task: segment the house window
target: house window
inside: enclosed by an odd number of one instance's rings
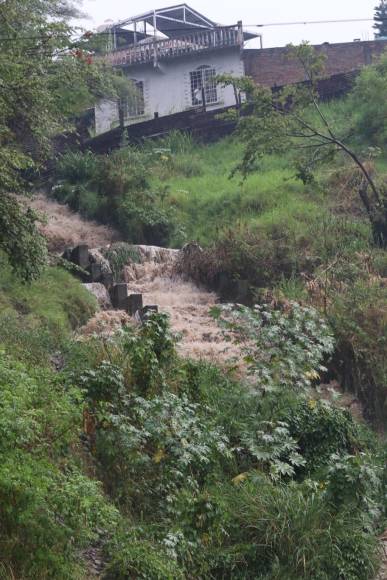
[[[125,99],[121,101],[122,110],[124,118],[129,118],[144,115],[145,111],[144,90],[144,85],[143,81],[137,81],[131,78],[133,86],[133,94],[131,94]]]
[[[216,73],[215,69],[207,65],[203,65],[190,73],[192,105],[202,105],[203,95],[203,88],[204,90],[205,104],[217,103],[218,99],[217,94]]]

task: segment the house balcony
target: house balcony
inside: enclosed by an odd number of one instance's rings
[[[220,49],[243,46],[244,38],[242,24],[235,25],[237,26],[217,27],[210,30],[195,31],[177,38],[170,38],[159,40],[147,39],[140,42],[124,48],[117,49],[106,54],[104,58],[108,63],[114,66],[131,66],[152,63],[156,66],[159,61]]]

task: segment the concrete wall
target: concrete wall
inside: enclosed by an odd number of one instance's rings
[[[276,48],[244,50],[243,54],[245,68],[245,74],[252,77],[259,84],[272,87],[285,85],[305,81],[305,74],[297,62],[289,59],[286,47]],[[315,49],[326,56],[325,76],[332,76],[355,71],[375,61],[387,47],[387,41],[371,41],[316,45]]]
[[[118,123],[118,111],[117,102],[109,100],[103,100],[98,103],[95,108],[95,132],[97,135],[105,132],[110,130],[114,126]]]
[[[202,65],[207,65],[215,68],[216,74],[228,73],[241,77],[244,73],[244,66],[239,47],[235,47],[184,58],[177,58],[160,62],[158,67],[154,68],[152,64],[133,66],[127,69],[126,73],[128,77],[144,83],[145,114],[140,117],[125,119],[125,125],[137,123],[154,118],[155,112],[160,116],[169,115],[192,108],[190,78],[190,72]],[[95,111],[96,135],[100,134],[118,126],[118,115],[117,104],[110,101],[103,101],[96,106]],[[217,88],[218,102],[207,106],[208,111],[228,106],[235,105],[235,99],[232,87],[221,88]]]

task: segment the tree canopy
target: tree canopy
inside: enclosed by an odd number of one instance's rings
[[[374,24],[374,29],[376,30],[375,34],[376,38],[387,37],[387,5],[385,0],[381,0],[378,6],[375,7]]]
[[[115,95],[117,90],[112,72],[101,62],[94,62],[92,52],[87,50],[88,33],[84,34],[70,23],[80,14],[73,3],[68,0],[6,0],[0,4],[0,209],[2,216],[0,234],[0,248],[8,254],[12,265],[28,279],[38,274],[44,262],[43,241],[34,229],[35,215],[16,206],[17,202],[10,194],[26,191],[32,173],[38,170],[50,155],[52,139],[55,135],[72,128],[71,119],[94,103],[97,98],[106,95]],[[19,246],[24,238],[15,232],[24,224],[30,233],[23,251],[14,251],[16,241]],[[32,263],[25,268],[19,263],[21,259]],[[21,218],[15,226],[16,215]]]

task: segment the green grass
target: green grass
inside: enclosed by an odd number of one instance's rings
[[[191,154],[186,152],[174,154],[171,168],[158,170],[152,184],[155,189],[167,188],[168,194],[167,201],[176,208],[179,222],[185,228],[187,239],[194,239],[205,245],[215,240],[221,230],[242,225],[265,230],[277,225],[290,224],[295,231],[302,230],[306,223],[311,223],[320,218],[323,196],[309,186],[305,186],[295,177],[287,159],[276,156],[264,158],[260,163],[259,170],[243,181],[240,175],[231,176],[231,172],[243,155],[243,145],[235,139],[229,138],[209,146],[193,146]],[[189,171],[189,164],[194,165],[195,171]]]
[[[6,311],[12,310],[24,314],[28,318],[37,318],[42,323],[62,331],[67,332],[86,322],[87,318],[96,310],[96,302],[94,298],[80,283],[77,279],[61,268],[48,268],[40,279],[28,285],[21,284],[19,279],[14,276],[4,261],[0,261],[1,278],[0,283],[0,303]]]
[[[78,280],[61,268],[49,267],[38,280],[30,284],[24,284],[13,274],[4,257],[0,256],[0,344],[6,347],[13,355],[33,364],[44,363],[47,359],[48,353],[55,351],[67,338],[71,331],[85,323],[97,308],[96,300],[81,284]]]

